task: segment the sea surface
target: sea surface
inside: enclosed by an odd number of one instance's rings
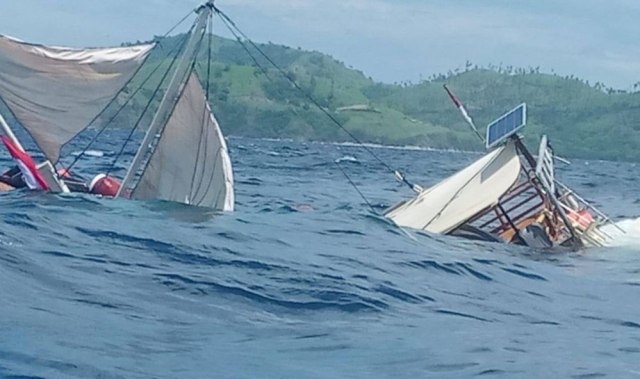
[[[223,214],[178,204],[100,198],[87,195],[53,195],[22,191],[0,194],[0,377],[15,378],[504,378],[640,378],[640,168],[636,164],[577,160],[559,168],[558,176],[629,230],[610,246],[573,253],[552,253],[501,244],[482,243],[400,229],[379,216],[384,208],[412,195],[368,153],[358,146],[230,138],[229,143],[236,183],[236,212]],[[479,157],[469,153],[370,147],[375,154],[393,167],[402,168],[409,179],[427,187]],[[115,137],[80,160],[78,171],[95,174],[107,168],[117,148]],[[372,205],[372,211],[337,167],[337,161]],[[10,163],[3,154],[0,164]]]

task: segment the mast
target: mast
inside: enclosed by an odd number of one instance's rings
[[[130,188],[140,166],[149,155],[153,151],[157,134],[161,133],[171,113],[183,87],[185,85],[191,71],[191,66],[207,27],[207,21],[214,7],[213,0],[208,0],[207,2],[196,9],[197,17],[194,28],[189,39],[172,78],[150,125],[130,166],[119,190],[116,196],[125,196]]]
[[[21,151],[25,151],[23,147],[17,138],[8,124],[0,112],[0,123],[6,136],[9,137],[16,147],[18,147]]]

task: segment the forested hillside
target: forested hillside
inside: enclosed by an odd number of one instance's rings
[[[528,104],[528,124],[523,133],[533,144],[543,132],[550,136],[557,151],[564,156],[601,159],[640,160],[640,93],[626,93],[605,88],[600,82],[593,85],[580,79],[540,73],[535,69],[495,68],[477,68],[468,63],[466,69],[434,76],[418,84],[381,84],[325,54],[286,47],[269,43],[258,46],[325,109],[332,113],[351,132],[363,141],[385,144],[480,150],[482,146],[476,136],[472,134],[441,87],[447,83],[462,100],[480,128],[521,102]],[[211,42],[211,54],[215,62],[212,66],[209,87],[213,109],[226,135],[285,138],[304,140],[345,141],[351,139],[317,109],[308,98],[289,83],[286,78],[256,52],[252,51],[266,75],[238,42],[215,36]],[[180,36],[165,39],[142,71],[149,70],[160,61],[167,65],[177,45]],[[206,78],[207,47],[202,50],[197,67],[201,79]],[[137,109],[144,104],[139,100]]]

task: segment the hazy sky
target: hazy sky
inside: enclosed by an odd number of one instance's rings
[[[554,71],[563,75],[574,74],[593,82],[600,81],[617,88],[629,89],[640,77],[640,0],[219,0],[215,3],[224,11],[253,39],[260,42],[269,41],[328,53],[380,81],[391,82],[409,80],[414,82],[433,74],[464,66],[465,60],[484,65],[540,66],[543,72]],[[123,41],[145,40],[165,32],[200,2],[196,0],[0,0],[0,33],[30,41],[51,44],[79,46],[97,46],[116,45]],[[217,22],[216,30],[223,34],[224,26]]]

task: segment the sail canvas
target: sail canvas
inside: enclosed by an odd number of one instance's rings
[[[233,210],[234,198],[232,169],[225,140],[206,100],[203,89],[196,75],[192,73],[187,82],[152,154],[131,196],[137,199],[159,199],[229,211]]]
[[[384,215],[399,225],[436,233],[447,233],[481,211],[497,204],[500,198],[516,181],[522,167],[513,141],[505,145],[494,150],[456,174],[425,190],[414,199],[400,204],[387,211]]]
[[[0,97],[24,128],[28,131],[47,158],[54,162],[58,159],[61,147],[86,127],[110,102],[133,76],[153,46],[152,44],[115,48],[79,49],[46,46],[26,43],[0,34]]]

